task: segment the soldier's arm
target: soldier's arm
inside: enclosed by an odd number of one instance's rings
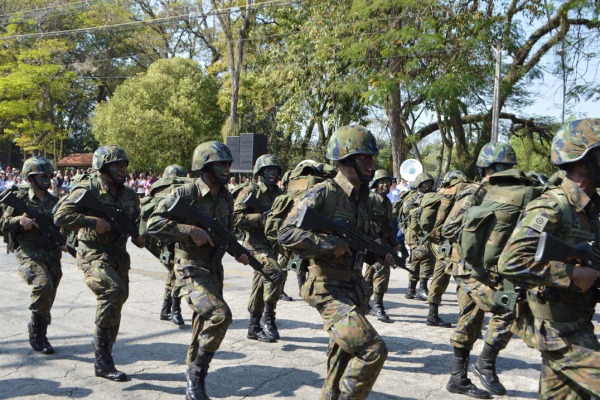
[[[167,214],[168,208],[172,205],[176,198],[183,194],[180,186],[174,190],[167,196],[159,202],[154,211],[149,218],[147,228],[148,234],[157,238],[158,240],[166,242],[179,242],[187,240],[192,230],[193,226],[178,220]]]
[[[261,220],[263,217],[261,213],[257,213],[255,212],[249,213],[249,209],[243,202],[250,194],[253,190],[252,185],[249,185],[239,191],[234,204],[234,224],[236,228],[243,230],[257,229],[261,227]]]
[[[569,288],[572,282],[570,277],[575,266],[556,261],[548,262],[536,262],[534,258],[541,233],[546,232],[555,234],[560,230],[561,214],[560,206],[554,201],[544,196],[529,203],[523,216],[509,239],[499,260],[498,270],[504,277],[525,287],[543,286],[552,287]]]
[[[325,193],[325,187],[320,185],[306,192],[301,199],[290,212],[278,233],[277,240],[285,249],[293,252],[303,258],[318,258],[324,256],[332,257],[337,236],[316,233],[296,227],[296,224],[299,219],[301,210],[305,207],[309,207],[319,211],[323,204]]]
[[[17,215],[16,211],[11,207],[5,206],[7,205],[2,205],[2,212],[3,210],[2,216],[0,219],[0,225],[2,232],[7,233],[12,232],[16,232],[20,225],[20,215]]]
[[[88,216],[83,212],[85,211],[74,204],[73,199],[77,199],[81,192],[86,189],[80,188],[70,193],[57,209],[54,214],[54,223],[58,226],[76,230],[82,228],[88,228],[95,229],[97,218],[92,216]]]
[[[465,189],[458,194],[455,202],[444,223],[441,228],[441,235],[452,242],[457,242],[458,238],[457,236],[459,229],[462,225],[464,217],[469,208],[472,206],[475,199],[474,195],[475,191],[472,187]]]

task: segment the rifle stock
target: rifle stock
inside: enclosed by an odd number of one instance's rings
[[[37,210],[28,206],[12,192],[9,192],[1,198],[0,202],[3,203],[21,213],[26,214],[38,224],[40,233],[56,242],[59,247],[66,246],[68,253],[75,257],[76,257],[76,249],[68,245],[66,240],[55,226],[50,222]]]
[[[401,268],[415,275],[415,272],[407,267],[404,261],[391,246],[379,243],[358,230],[347,222],[341,223],[336,223],[331,221],[327,218],[309,207],[302,209],[296,226],[305,230],[330,232],[330,233],[343,239],[348,243],[349,247],[358,253],[365,253],[369,252],[383,260],[388,253],[392,255],[394,259],[395,267]]]
[[[248,256],[249,264],[254,270],[258,272],[271,282],[274,282],[278,277],[272,277],[267,275],[263,270],[263,264],[250,254],[248,250],[238,243],[237,239],[234,235],[229,233],[220,223],[213,219],[208,218],[202,215],[194,208],[182,197],[177,197],[172,205],[168,208],[167,213],[173,216],[191,221],[193,225],[195,225],[205,230],[211,237],[216,246],[220,248],[216,253],[222,255],[225,251],[236,258],[244,254]]]
[[[583,242],[573,245],[547,232],[543,232],[540,237],[535,257],[535,262],[543,262],[554,261],[567,262],[571,260],[578,260],[587,266],[596,270],[600,270],[600,255],[594,251],[595,243]]]

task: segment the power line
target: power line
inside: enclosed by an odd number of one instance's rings
[[[245,7],[230,7],[212,10],[206,13],[190,13],[153,19],[149,20],[135,21],[117,24],[67,30],[47,32],[43,32],[24,34],[5,36],[0,36],[0,40],[22,39],[47,36],[51,37],[77,33],[87,33],[99,30],[111,29],[125,27],[148,24],[146,25],[158,24],[175,20],[188,19],[193,19],[222,14],[236,10],[241,10]],[[283,6],[302,3],[307,0],[296,0],[284,2],[281,0],[268,0],[261,3],[252,4],[250,8],[260,8],[274,6]]]

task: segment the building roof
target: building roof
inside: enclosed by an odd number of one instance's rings
[[[63,158],[57,162],[57,167],[82,167],[86,168],[91,167],[92,163],[93,153],[76,153],[67,156]]]

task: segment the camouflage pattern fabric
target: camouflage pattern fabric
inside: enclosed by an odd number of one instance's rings
[[[501,350],[505,348],[512,336],[511,328],[513,327],[515,319],[514,312],[507,313],[494,303],[494,296],[497,290],[502,290],[502,284],[495,288],[486,285],[471,277],[455,277],[456,281],[461,292],[458,296],[459,308],[459,316],[457,325],[450,340],[454,347],[472,349],[472,346],[479,337],[481,333],[483,319],[486,312],[492,313],[488,326],[485,342],[497,350]]]
[[[436,249],[437,245],[433,245],[432,250],[435,257],[435,263],[433,271],[432,278],[429,288],[429,292],[427,302],[434,304],[440,304],[444,293],[446,291],[450,281],[450,275],[446,272],[447,266],[450,261],[447,261],[438,256]]]
[[[270,154],[264,154],[259,157],[256,161],[253,171],[253,175],[257,175],[262,168],[271,167],[277,167],[279,170],[279,174],[281,173],[282,169],[280,162],[277,156]]]
[[[42,157],[37,156],[27,159],[24,164],[20,175],[22,179],[27,179],[30,175],[41,174],[53,174],[54,170],[50,161]]]
[[[169,178],[184,177],[188,174],[184,167],[181,166],[176,164],[172,164],[172,165],[167,166],[163,172],[162,178]]]
[[[391,184],[391,175],[386,170],[380,169],[381,170],[376,170],[371,181],[370,180],[369,187],[371,189],[375,188],[374,187],[380,179],[388,179]]]
[[[213,259],[212,254],[213,248],[208,244],[197,246],[188,237],[193,226],[182,220],[174,219],[166,214],[167,209],[178,196],[188,200],[196,210],[205,217],[215,219],[231,233],[233,233],[233,197],[225,187],[221,188],[216,199],[212,197],[209,187],[200,178],[195,181],[176,188],[158,205],[148,222],[148,232],[159,240],[165,242],[176,242],[175,251],[176,262],[174,267],[176,278],[181,286],[180,293],[187,297],[190,306],[194,311],[192,338],[188,351],[186,362],[190,366],[200,348],[205,352],[215,352],[219,348],[232,320],[232,313],[222,296],[224,274],[221,259]]]
[[[270,188],[261,182],[244,187],[236,197],[234,208],[234,223],[236,228],[245,231],[243,246],[249,249],[255,257],[265,264],[265,273],[270,274],[278,273],[279,277],[275,283],[267,281],[262,274],[254,272],[253,282],[247,310],[252,314],[261,314],[264,310],[265,303],[276,304],[283,291],[287,274],[287,269],[280,266],[277,261],[277,257],[272,249],[272,245],[265,236],[264,227],[264,221],[266,216],[257,210],[252,209],[244,204],[243,202],[252,192],[265,209],[270,209],[276,197],[283,193],[277,186]]]
[[[333,133],[326,150],[326,155],[327,159],[334,161],[342,160],[351,155],[358,154],[378,155],[379,153],[375,139],[371,132],[364,127],[357,125],[342,126]]]
[[[125,152],[121,147],[114,145],[108,145],[100,147],[94,152],[92,162],[92,169],[95,171],[100,171],[104,165],[115,162],[122,161],[128,162],[129,160]]]
[[[391,270],[389,266],[382,265],[381,263],[376,263],[372,265],[366,265],[364,272],[364,276],[369,289],[369,298],[373,294],[384,294],[388,291],[391,273]]]
[[[84,278],[87,286],[93,291],[97,298],[96,325],[100,328],[109,328],[113,330],[113,340],[116,336],[120,325],[122,307],[127,299],[129,291],[129,283],[128,272],[130,268],[130,260],[125,244],[121,246],[115,246],[115,242],[119,239],[119,234],[111,230],[104,234],[98,234],[95,229],[96,218],[106,218],[99,213],[79,208],[73,201],[78,198],[84,190],[90,190],[93,183],[89,181],[83,183],[64,199],[55,212],[54,218],[57,225],[68,229],[77,230],[78,247],[77,258],[78,267],[84,272]],[[116,194],[112,192],[100,174],[92,177],[98,185],[97,199],[107,207],[118,208],[134,223],[140,215],[140,200],[133,189],[123,185]],[[95,195],[95,191],[90,192]]]
[[[199,171],[203,169],[205,165],[214,162],[233,162],[233,157],[229,148],[221,142],[215,141],[209,141],[198,145],[194,151],[193,155],[191,171]]]
[[[26,283],[31,286],[31,297],[29,309],[36,314],[50,318],[50,313],[62,275],[61,264],[61,252],[56,244],[50,241],[40,242],[39,231],[34,228],[28,231],[20,230],[19,215],[13,208],[3,205],[3,212],[0,222],[1,229],[6,234],[10,232],[15,234],[15,238],[19,246],[16,252],[16,257],[19,264],[19,274]],[[48,192],[43,202],[36,196],[31,188],[26,191],[20,191],[17,195],[30,207],[39,210],[49,221],[53,220],[52,210],[57,202],[57,198]]]
[[[570,274],[575,265],[554,261],[546,263],[534,261],[534,257],[541,232],[548,232],[572,244],[599,239],[598,214],[600,207],[600,197],[595,193],[591,198],[561,171],[558,182],[538,198],[529,203],[521,221],[513,232],[499,261],[499,273],[527,290],[527,302],[519,306],[515,331],[529,346],[537,349],[541,352],[543,363],[540,381],[540,398],[587,398],[600,396],[600,345],[594,331],[592,319],[599,296],[598,289],[592,289],[582,293],[572,283]]]
[[[361,271],[353,268],[353,257],[335,257],[333,251],[337,238],[324,234],[305,230],[295,227],[303,207],[310,207],[332,221],[350,221],[354,227],[372,236],[368,197],[368,189],[364,186],[359,190],[355,189],[341,172],[333,180],[321,183],[306,192],[299,202],[290,213],[278,235],[278,242],[288,250],[310,260],[309,271],[306,283],[302,287],[302,297],[311,306],[317,308],[324,322],[324,328],[329,334],[329,348],[326,379],[322,391],[321,399],[336,399],[340,398],[363,399],[367,397],[380,372],[387,357],[387,349],[382,339],[364,315],[369,293]]]
[[[431,249],[431,244],[428,242],[425,243],[411,246],[411,267],[415,273],[409,276],[410,281],[417,281],[420,279],[429,279],[432,275],[435,263],[435,258]]]
[[[509,145],[497,142],[495,143],[488,143],[481,149],[475,165],[480,168],[486,168],[496,163],[515,165],[517,164],[517,158],[514,149]]]
[[[417,189],[419,186],[425,182],[430,181],[434,181],[434,180],[433,176],[428,173],[423,172],[418,175],[415,179],[415,181],[410,185]]]
[[[553,164],[558,165],[564,164],[576,161],[581,159],[592,149],[600,146],[600,119],[590,119],[592,118],[573,121],[564,125],[554,136],[551,148],[551,160]]]

